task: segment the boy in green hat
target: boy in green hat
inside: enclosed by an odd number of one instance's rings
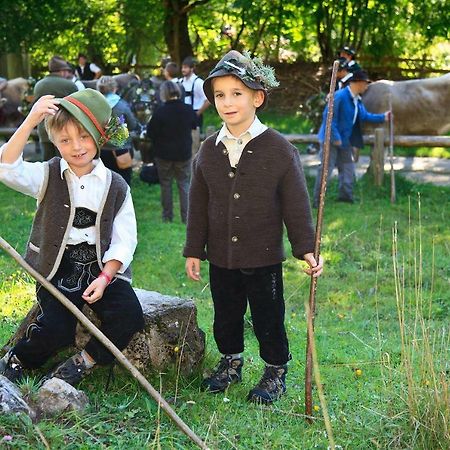
[[[225,55],[205,80],[203,87],[207,98],[214,105],[224,123],[222,129],[204,142],[193,163],[189,202],[186,243],[184,248],[187,276],[196,281],[200,280],[200,260],[209,259],[210,288],[214,305],[214,337],[222,357],[214,372],[203,380],[202,387],[209,392],[224,392],[231,383],[241,381],[243,361],[241,354],[244,349],[244,315],[249,302],[255,332],[260,348],[260,355],[266,364],[261,381],[248,393],[248,401],[270,403],[278,399],[286,390],[287,363],[291,359],[284,323],[285,309],[283,295],[282,262],[285,258],[283,247],[283,221],[286,226],[293,254],[297,258],[305,260],[310,267],[304,271],[317,277],[322,273],[323,261],[316,262],[313,255],[314,232],[308,195],[298,151],[276,131],[263,125],[255,114],[266,105],[269,89],[278,85],[272,68],[263,65],[259,59],[253,59],[236,51],[231,51]]]
[[[144,324],[141,306],[131,286],[131,274],[130,265],[137,242],[136,221],[130,190],[122,177],[106,168],[98,157],[101,146],[108,141],[119,144],[129,135],[120,120],[111,116],[111,108],[101,93],[90,88],[59,99],[47,94],[38,100],[25,120],[9,141],[0,148],[0,180],[9,187],[37,199],[37,209],[25,255],[25,260],[80,309],[86,304],[95,312],[101,321],[101,329],[119,349],[125,348],[136,331],[143,329]],[[22,377],[23,369],[39,368],[60,349],[74,344],[76,318],[42,286],[37,284],[37,297],[41,312],[27,330],[25,335],[0,361],[0,373],[15,382]],[[56,377],[75,385],[96,363],[104,365],[113,362],[114,356],[95,339],[91,338],[85,348],[57,367],[48,377]],[[32,130],[45,119],[47,133],[62,155],[47,162],[23,162],[22,152]]]

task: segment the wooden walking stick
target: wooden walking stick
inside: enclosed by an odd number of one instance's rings
[[[116,358],[133,376],[153,398],[168,416],[178,427],[185,434],[201,449],[208,449],[207,445],[189,428],[175,412],[159,393],[124,355],[86,316],[59,291],[45,278],[29,265],[19,253],[8,243],[0,236],[0,247],[16,260],[21,267],[25,270],[71,312],[91,334],[101,342]]]
[[[389,149],[391,185],[390,198],[391,203],[396,203],[396,185],[395,181],[394,160],[394,125],[393,121],[392,100],[392,96],[393,95],[389,94]]]
[[[336,60],[333,65],[328,98],[328,111],[326,123],[325,136],[322,159],[322,164],[321,183],[316,227],[314,251],[314,256],[317,262],[319,262],[321,237],[323,220],[323,214],[327,181],[328,173],[331,133],[331,126],[333,117],[334,97],[336,82],[336,73],[340,62]],[[307,345],[306,356],[305,379],[305,413],[309,422],[312,422],[312,379],[314,359],[314,330],[315,298],[318,278],[311,276],[310,292],[307,313]],[[318,377],[318,371],[315,369],[316,383],[320,387],[320,381]]]

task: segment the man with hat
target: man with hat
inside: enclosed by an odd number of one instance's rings
[[[348,71],[352,73],[358,70],[361,70],[361,66],[356,62],[356,51],[351,47],[347,45],[344,45],[339,51],[339,58],[344,58],[347,62],[347,67]]]
[[[54,55],[48,62],[49,74],[37,82],[34,88],[35,103],[44,95],[53,95],[61,98],[76,92],[78,89],[75,83],[71,79],[73,74],[71,66],[62,57]],[[40,145],[43,153],[43,160],[46,161],[59,154],[56,148],[49,138],[42,121],[38,126],[38,133]]]
[[[389,113],[375,114],[368,112],[361,101],[361,96],[366,90],[370,81],[367,72],[359,70],[354,72],[349,80],[349,85],[335,93],[331,135],[330,156],[328,174],[330,176],[335,166],[337,166],[339,175],[338,201],[354,203],[353,192],[354,173],[355,171],[352,146],[363,147],[362,136],[360,138],[361,142],[355,142],[355,130],[359,127],[361,122],[366,121],[376,123],[381,123],[389,120]],[[320,154],[322,158],[326,124],[328,112],[328,105],[325,106],[322,123],[318,136],[321,148]],[[319,202],[320,184],[322,169],[322,164],[319,168],[314,190],[313,206],[317,207]]]

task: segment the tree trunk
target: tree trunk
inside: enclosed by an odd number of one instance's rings
[[[189,35],[188,24],[188,8],[189,1],[185,0],[164,0],[164,11],[165,15],[164,20],[164,35],[166,44],[170,55],[173,61],[180,65],[183,59],[187,56],[193,55],[193,50]]]

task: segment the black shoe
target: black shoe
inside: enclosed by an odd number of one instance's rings
[[[0,374],[6,377],[12,382],[17,382],[21,380],[23,376],[23,368],[20,361],[15,354],[10,351],[4,355],[4,356],[0,361]]]
[[[266,366],[263,376],[259,382],[248,394],[247,400],[257,403],[269,404],[279,399],[286,391],[286,384],[285,379],[287,371],[287,365],[283,365],[279,366]]]
[[[242,374],[243,358],[238,358],[232,359],[231,355],[226,355],[221,358],[219,363],[211,375],[203,380],[201,387],[204,390],[213,393],[218,393],[223,392],[233,383],[242,382]]]
[[[342,198],[340,197],[335,201],[342,202],[353,204],[355,203],[354,199],[350,198]]]
[[[88,372],[86,365],[82,356],[78,353],[68,359],[45,377],[45,381],[54,377],[58,378],[72,385],[75,385],[81,381]]]

